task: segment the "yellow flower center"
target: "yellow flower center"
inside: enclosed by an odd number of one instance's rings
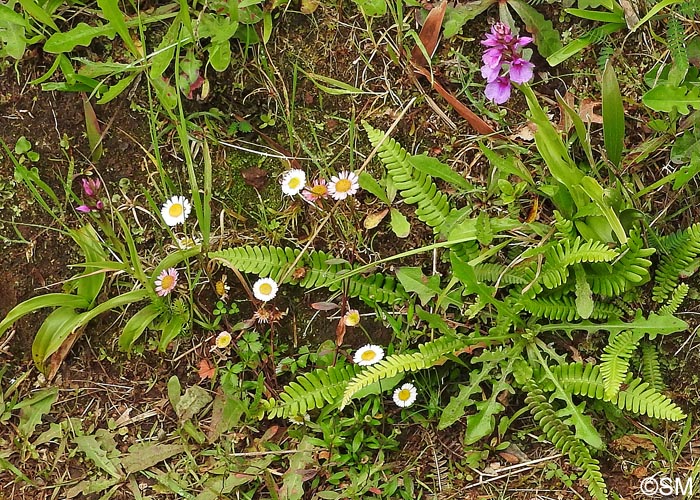
[[[267,283],[264,283],[260,285],[259,290],[261,294],[266,296],[271,294],[273,290],[273,288],[271,284]]]
[[[403,389],[399,391],[398,395],[398,399],[401,401],[407,401],[411,398],[411,394],[410,390],[406,389]]]
[[[183,205],[179,203],[173,203],[170,207],[168,211],[169,215],[173,217],[179,217],[183,212]]]
[[[297,177],[291,177],[293,178],[289,179],[288,184],[289,188],[293,189],[297,189],[299,187],[301,182],[299,178]]]
[[[352,187],[352,182],[348,179],[340,179],[340,180],[336,182],[335,186],[336,192],[342,192],[340,193],[348,192]]]
[[[166,290],[170,289],[174,284],[175,282],[175,278],[171,275],[167,275],[162,278],[161,283],[161,289]]]
[[[223,333],[218,336],[216,340],[216,344],[218,348],[224,348],[228,346],[230,344],[231,340],[231,335],[227,333]]]
[[[375,351],[370,349],[362,353],[361,357],[363,361],[369,361],[373,360],[376,356],[376,352]]]
[[[317,184],[319,185],[314,185],[311,189],[311,193],[317,196],[324,196],[326,195],[328,190],[326,186],[322,184]]]

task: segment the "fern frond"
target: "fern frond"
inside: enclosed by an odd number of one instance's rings
[[[279,280],[289,268],[301,251],[296,249],[267,246],[243,246],[209,253],[210,258],[220,260],[226,265],[245,273],[250,273]],[[327,287],[332,291],[340,289],[342,274],[352,269],[349,263],[333,264],[326,263],[333,257],[321,251],[310,251],[304,255],[297,265],[304,268],[305,274],[297,283],[305,288]],[[367,301],[391,304],[404,301],[408,296],[401,285],[393,278],[376,273],[366,278],[359,275],[348,277],[348,296],[359,297]]]
[[[564,453],[568,453],[571,462],[583,469],[582,479],[587,480],[587,487],[591,497],[600,500],[607,500],[607,488],[602,476],[598,461],[590,455],[589,451],[582,441],[578,439],[567,425],[563,423],[556,413],[555,409],[542,390],[529,380],[524,387],[527,392],[525,403],[537,424],[553,445]]]
[[[557,230],[557,237],[573,240],[578,236],[578,234],[573,221],[565,217],[557,210],[555,210],[554,213],[555,220],[554,225]]]
[[[361,366],[353,364],[341,366],[333,366],[299,375],[296,379],[284,388],[277,400],[266,401],[264,405],[269,418],[281,417],[286,418],[306,413],[311,410],[330,404],[336,403],[342,394],[349,381],[360,372]]]
[[[682,303],[690,289],[688,285],[684,283],[681,283],[674,289],[669,299],[666,304],[659,309],[659,314],[666,315],[673,315],[678,309]]]
[[[688,55],[685,44],[685,29],[681,21],[672,16],[667,19],[667,28],[666,33],[667,41],[667,45],[673,61],[673,65],[669,78],[674,71],[678,76],[675,84],[680,84],[687,72],[689,67]]]
[[[628,241],[620,249],[620,258],[612,264],[606,263],[589,263],[586,268],[588,281],[594,293],[609,297],[618,297],[632,287],[641,285],[651,279],[648,269],[652,263],[648,258],[655,252],[655,248],[646,248],[639,229],[633,229],[630,233]]]
[[[604,352],[601,357],[601,372],[605,388],[605,398],[609,400],[613,398],[617,393],[628,372],[630,358],[645,334],[632,331],[626,331],[616,334],[612,334],[608,343],[604,349]]]
[[[691,263],[700,255],[700,223],[695,223],[690,227],[673,235],[663,239],[663,242],[669,250],[669,254],[663,257],[657,269],[655,279],[656,283],[653,289],[653,300],[662,303],[675,288],[681,275],[691,267]]]
[[[416,371],[434,366],[446,356],[455,353],[475,342],[465,337],[444,336],[438,339],[420,345],[417,352],[410,354],[395,354],[387,357],[378,363],[367,368],[354,377],[348,384],[344,393],[341,408],[347,405],[355,393],[367,386],[382,379],[393,377],[399,373]]]
[[[641,365],[640,370],[643,381],[649,383],[651,387],[660,392],[666,389],[660,367],[658,351],[656,347],[651,342],[643,342],[641,345],[642,356],[641,357]]]
[[[614,260],[618,255],[617,251],[608,247],[605,243],[592,240],[584,242],[579,236],[574,240],[564,240],[551,248],[546,253],[546,259],[538,280],[547,288],[552,289],[561,285],[568,279],[570,266],[586,262],[604,262]]]
[[[409,161],[410,156],[393,138],[387,138],[379,147],[378,156],[387,169],[387,172],[400,194],[407,204],[417,204],[416,215],[419,219],[434,229],[436,233],[444,222],[451,209],[446,194],[440,192],[430,176],[415,168]],[[362,123],[374,148],[384,139],[384,133],[370,126],[367,122]]]
[[[495,263],[482,263],[474,266],[473,267],[475,275],[478,281],[494,283],[500,280],[500,284],[526,284],[527,282],[526,278],[518,273],[518,269],[508,268],[507,266]]]
[[[550,320],[570,322],[581,318],[577,310],[574,297],[570,295],[559,295],[543,297],[530,298],[524,295],[519,298],[520,304],[530,313],[535,317],[540,318],[545,318]],[[623,316],[623,311],[613,304],[601,302],[595,302],[593,311],[589,319],[599,320]]]
[[[635,378],[630,380],[627,386],[621,390],[609,401],[621,409],[631,411],[638,414],[645,414],[651,417],[675,421],[684,419],[686,416],[682,410],[668,398],[640,379]],[[567,363],[551,367],[551,372],[565,390],[569,391],[573,395],[579,395],[605,401],[605,386],[599,365],[595,365],[588,363]],[[554,389],[554,383],[547,378],[536,374],[537,385],[545,391],[550,391]]]

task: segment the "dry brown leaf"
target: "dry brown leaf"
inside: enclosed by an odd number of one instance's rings
[[[82,334],[86,325],[83,325],[75,330],[65,339],[61,345],[48,359],[45,366],[45,374],[46,380],[50,382],[55,376],[60,366],[70,351],[75,342]]]
[[[603,105],[598,101],[594,101],[590,99],[585,99],[581,101],[579,109],[579,115],[584,122],[594,123],[599,124],[603,124],[603,117],[593,111]]]
[[[378,226],[381,222],[386,216],[389,212],[389,208],[387,208],[379,212],[372,213],[367,215],[363,223],[364,229],[372,229]]]
[[[426,19],[420,32],[419,37],[428,55],[432,57],[437,47],[444,17],[446,10],[447,2],[443,0],[440,4],[432,8]],[[417,44],[413,49],[411,55],[411,60],[416,64],[422,67],[428,66],[428,62]]]
[[[332,302],[316,302],[311,304],[311,308],[321,311],[329,311],[334,310],[339,308],[340,306]]]
[[[338,322],[336,329],[336,344],[339,348],[342,345],[344,340],[344,336],[346,332],[346,327],[343,316],[341,317]]]
[[[622,450],[623,449],[627,451],[635,451],[640,448],[652,451],[656,449],[656,448],[651,439],[646,436],[637,434],[632,434],[628,435],[625,435],[615,440],[611,443],[614,448]]]
[[[200,360],[199,365],[198,373],[201,380],[214,378],[215,371],[215,367],[210,363],[208,359],[204,358]]]
[[[264,189],[267,184],[268,180],[268,171],[253,166],[242,170],[241,173],[245,184],[253,187],[258,190]]]

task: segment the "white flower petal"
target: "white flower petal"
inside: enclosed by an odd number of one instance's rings
[[[184,223],[191,211],[191,206],[189,201],[183,196],[174,196],[166,201],[161,210],[161,214],[166,224],[170,226],[174,226],[181,223]]]
[[[411,406],[415,401],[417,397],[417,391],[414,385],[410,383],[406,383],[400,387],[395,390],[393,395],[393,399],[396,405],[403,408]]]
[[[355,363],[361,366],[368,366],[376,363],[382,360],[384,356],[384,350],[380,346],[372,345],[366,345],[356,351],[353,359]]]
[[[282,180],[282,190],[285,195],[293,196],[301,192],[306,185],[306,175],[304,171],[299,169],[293,169],[284,173]]]
[[[266,302],[272,300],[276,296],[278,289],[278,285],[273,279],[269,278],[261,278],[254,283],[253,288],[253,293],[255,297],[259,300]]]

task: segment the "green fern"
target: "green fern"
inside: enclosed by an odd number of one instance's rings
[[[439,191],[431,176],[424,173],[413,166],[409,161],[410,156],[393,138],[387,138],[379,147],[378,156],[387,169],[388,175],[407,204],[417,204],[416,216],[432,228],[437,233],[444,222],[451,209],[446,194]],[[370,126],[367,122],[362,123],[374,148],[384,139],[384,133]]]
[[[295,381],[284,387],[277,400],[266,400],[263,405],[268,414],[269,418],[281,417],[286,418],[306,413],[311,410],[322,407],[328,404],[334,404],[338,401],[349,381],[360,372],[360,366],[353,364],[341,366],[333,366],[323,369],[318,369],[298,376]]]
[[[561,238],[571,239],[571,240],[575,239],[578,235],[574,222],[564,216],[557,210],[555,210],[554,213],[555,220],[554,225],[557,230],[557,235]]]
[[[671,296],[665,305],[659,308],[659,314],[666,315],[664,314],[670,315],[675,314],[685,298],[690,289],[688,285],[684,283],[680,283],[676,288],[671,294]]]
[[[482,263],[473,266],[474,272],[477,280],[481,282],[487,282],[494,283],[499,282],[506,285],[517,284],[527,284],[527,279],[523,276],[521,276],[517,269],[509,268],[507,266],[495,263]]]
[[[645,333],[633,331],[626,331],[616,334],[612,333],[601,357],[601,372],[605,388],[605,399],[611,400],[619,391],[620,386],[624,380],[629,368],[629,362],[632,355]]]
[[[617,251],[608,247],[605,243],[593,240],[585,242],[579,237],[574,240],[565,240],[554,246],[546,252],[546,260],[539,278],[539,280],[546,288],[551,289],[555,288],[561,285],[568,279],[569,273],[568,267],[585,262],[601,262],[614,260],[618,255]]]
[[[667,40],[667,45],[673,61],[673,63],[668,76],[670,84],[676,86],[681,84],[686,75],[689,68],[689,61],[684,39],[685,37],[685,29],[682,23],[676,18],[672,16],[667,19],[667,28],[666,32]]]
[[[568,454],[572,463],[583,469],[582,479],[586,481],[588,490],[591,496],[598,500],[607,500],[607,488],[602,476],[598,461],[590,455],[589,451],[582,441],[578,439],[566,424],[558,417],[555,409],[543,392],[534,382],[528,381],[524,387],[527,393],[525,403],[537,424],[553,445],[563,452]]]
[[[344,393],[341,405],[341,409],[349,403],[355,393],[371,384],[380,380],[392,377],[400,373],[417,371],[434,366],[446,356],[471,345],[475,342],[465,337],[444,336],[438,339],[420,345],[417,352],[410,354],[395,354],[387,357],[378,363],[369,367],[361,372],[348,383]]]
[[[300,253],[298,249],[261,246],[244,246],[209,253],[210,258],[222,261],[226,265],[246,273],[251,273],[279,280],[287,271]],[[321,251],[310,251],[296,265],[305,270],[304,276],[298,281],[299,285],[305,288],[327,287],[332,290],[339,290],[342,285],[342,274],[352,269],[349,263],[327,263],[333,257]],[[401,285],[393,278],[376,273],[366,278],[360,275],[350,276],[347,281],[347,294],[351,297],[359,297],[371,302],[388,303],[399,303],[406,300],[408,296]]]
[[[554,321],[563,321],[570,322],[581,318],[577,310],[574,297],[570,295],[555,295],[544,297],[529,298],[525,295],[519,296],[517,292],[513,292],[512,296],[519,297],[519,302],[524,308],[524,309],[537,318],[545,318]],[[599,320],[622,316],[623,311],[613,304],[601,302],[595,302],[593,311],[589,319]]]
[[[656,282],[653,291],[653,301],[662,302],[675,290],[681,274],[687,274],[693,262],[700,254],[700,223],[697,223],[686,229],[662,239],[664,246],[668,249],[669,253],[663,257],[657,269],[655,278]]]
[[[632,287],[639,286],[650,280],[649,268],[652,262],[647,258],[655,252],[655,248],[646,248],[639,229],[633,229],[630,233],[628,241],[620,249],[620,258],[613,263],[591,263],[586,266],[587,278],[593,292],[608,297],[618,297]]]
[[[641,365],[640,370],[643,381],[649,383],[651,387],[660,392],[666,389],[660,367],[658,351],[656,347],[651,342],[643,342],[641,345],[641,350],[642,354],[641,359]]]
[[[651,417],[674,421],[683,420],[687,416],[675,403],[645,382],[638,378],[629,379],[627,386],[618,392],[609,402],[623,410],[627,410],[639,414],[645,414]],[[551,372],[564,389],[573,395],[579,395],[605,401],[605,386],[601,372],[600,366],[587,363],[565,363],[551,368]],[[554,389],[554,383],[542,374],[534,376],[537,381],[537,385],[547,392]]]

